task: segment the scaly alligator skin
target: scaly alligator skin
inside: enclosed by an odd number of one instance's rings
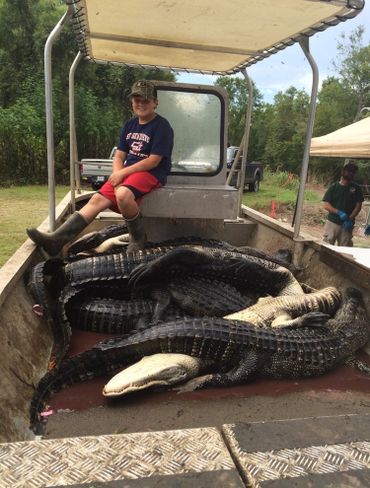
[[[205,247],[220,248],[233,252],[256,257],[272,261],[285,267],[294,273],[296,269],[291,263],[291,252],[286,249],[279,250],[275,255],[271,255],[264,252],[248,246],[236,247],[231,245],[225,241],[214,239],[208,239],[192,236],[187,236],[159,242],[147,242],[146,249],[155,248],[171,248],[187,245],[193,245]],[[96,253],[95,248],[109,239],[127,232],[127,228],[125,224],[123,225],[115,225],[109,226],[105,229],[99,232],[93,232],[84,236],[70,246],[69,251],[69,259],[74,260],[77,253],[91,250]],[[121,244],[118,246],[112,246],[109,250],[103,251],[106,254],[113,254],[126,253]]]
[[[190,247],[183,246],[170,250],[164,255],[141,264],[137,263],[130,273],[129,284],[134,287],[141,283],[165,276],[174,276],[183,275],[208,277],[229,283],[240,288],[248,288],[252,292],[274,295],[298,295],[303,294],[302,288],[289,270],[271,261],[252,256],[248,256],[222,249]]]
[[[252,256],[257,251],[250,249],[250,254],[246,254],[246,251],[242,252],[222,241],[206,240],[194,238],[183,238],[170,241],[162,246],[151,247],[129,256],[121,248],[119,253],[106,253],[102,255],[75,260],[68,262],[65,267],[65,280],[73,286],[92,281],[118,279],[126,279],[132,270],[140,264],[146,263],[165,255],[176,249],[190,249],[202,251],[210,255],[214,255],[215,259],[233,258],[238,259],[250,260],[256,263],[264,264],[266,268],[279,268],[289,269],[289,263],[281,264],[281,260],[277,260],[273,257],[267,255],[263,258]]]
[[[361,295],[358,290],[349,289],[341,307],[334,318],[329,321],[329,327],[293,329],[261,329],[245,322],[210,317],[178,320],[159,325],[125,339],[111,339],[100,343],[91,349],[66,360],[56,369],[46,374],[41,380],[35,392],[31,405],[31,425],[35,424],[44,405],[52,393],[72,384],[110,373],[118,369],[136,362],[145,356],[166,352],[184,354],[214,362],[220,369],[228,372],[214,374],[201,378],[195,387],[214,386],[223,386],[249,381],[258,375],[276,378],[290,378],[320,375],[342,363],[357,350],[365,345],[369,336],[369,323]]]
[[[81,329],[100,333],[119,334],[128,334],[154,325],[161,320],[167,320],[188,315],[197,316],[222,316],[231,311],[237,311],[255,302],[252,298],[242,296],[233,286],[213,280],[185,278],[173,280],[159,290],[155,287],[148,292],[148,298],[118,298],[119,288],[111,287],[107,290],[103,287],[97,289],[82,287],[65,287],[58,301],[58,314],[60,326],[68,329],[72,326]],[[64,350],[68,350],[68,345],[61,346]]]
[[[244,296],[233,286],[215,279],[199,278],[194,278],[190,276],[179,277],[172,278],[167,285],[172,301],[182,310],[187,313],[194,316],[216,316],[221,317],[229,313],[244,309],[252,305],[256,300],[249,296]]]
[[[318,291],[303,295],[289,296],[267,297],[259,299],[257,303],[245,309],[225,316],[225,318],[250,322],[258,327],[301,326],[306,324],[307,320],[303,315],[312,312],[320,312],[332,316],[337,310],[341,301],[341,294],[335,287],[328,287]]]
[[[53,348],[50,360],[50,364],[58,364],[65,355],[69,345],[71,336],[71,331],[70,327],[60,327],[56,308],[57,299],[54,291],[62,286],[59,282],[63,267],[63,260],[58,258],[54,258],[49,260],[39,263],[32,268],[28,281],[27,287],[35,302],[32,308],[35,313],[45,319],[53,336]]]

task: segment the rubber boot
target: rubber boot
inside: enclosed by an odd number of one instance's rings
[[[65,244],[69,242],[81,232],[89,223],[82,217],[80,213],[76,211],[70,216],[68,220],[61,225],[58,229],[50,233],[41,232],[35,228],[29,228],[26,230],[29,237],[32,241],[42,248],[51,256],[55,256],[59,254]]]
[[[135,218],[131,219],[125,219],[127,224],[129,235],[130,233],[130,240],[129,244],[127,248],[127,253],[131,254],[144,249],[147,241],[147,236],[145,230],[141,213],[139,212]]]

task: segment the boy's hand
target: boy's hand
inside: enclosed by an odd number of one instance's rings
[[[125,176],[124,169],[122,169],[111,174],[108,180],[112,185],[114,187],[116,187],[121,184]]]

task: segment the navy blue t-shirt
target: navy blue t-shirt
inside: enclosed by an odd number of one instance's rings
[[[129,166],[148,157],[153,154],[162,156],[162,159],[157,167],[148,171],[157,178],[162,185],[166,183],[167,177],[171,170],[171,157],[173,146],[173,130],[168,121],[163,117],[157,114],[150,122],[144,124],[140,124],[137,117],[130,119],[123,127],[121,131],[120,140],[117,148],[128,155],[124,166]]]

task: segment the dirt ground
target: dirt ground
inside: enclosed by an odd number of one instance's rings
[[[323,229],[327,213],[323,208],[322,201],[315,203],[304,202],[301,224],[301,231],[315,238],[320,239],[323,233]],[[354,247],[370,247],[370,236],[365,236],[364,233],[370,208],[370,202],[365,201],[363,205],[360,213],[356,219],[356,225],[354,231]],[[275,202],[275,215],[272,215],[272,207],[267,207],[259,210],[265,214],[275,218],[279,221],[289,223],[293,223],[294,208],[286,205],[279,204],[279,202]],[[306,189],[316,192],[321,196],[325,191],[325,187],[315,184],[308,184]]]

